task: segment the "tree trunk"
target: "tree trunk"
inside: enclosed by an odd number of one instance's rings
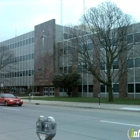
[[[113,102],[113,92],[112,85],[108,85],[107,88],[108,86],[108,100],[109,102]]]

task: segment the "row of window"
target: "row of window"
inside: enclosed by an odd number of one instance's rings
[[[129,92],[134,92],[134,87],[135,85],[136,93],[140,93],[140,84],[134,84],[136,85],[132,84],[128,84],[128,92],[131,93]],[[88,89],[88,92],[93,92],[93,85],[90,85],[86,86],[88,85],[83,85],[83,92],[87,92]],[[113,87],[113,92],[119,92],[119,84],[114,84]],[[105,92],[105,85],[101,85],[100,87],[100,91],[103,92]],[[78,92],[82,92],[82,85],[79,85],[78,88]]]
[[[29,60],[34,59],[34,53],[32,54],[30,54],[16,57],[12,58],[11,59],[11,63],[16,63],[17,62]]]
[[[140,42],[140,33],[134,33],[136,34],[127,35],[127,43],[129,43]]]
[[[34,43],[34,37],[24,40],[18,41],[20,42],[13,43],[9,45],[7,45],[8,50],[9,49],[12,49],[23,46],[28,45]]]
[[[19,77],[29,76],[33,76],[34,74],[34,70],[27,70],[25,71],[11,72],[10,73],[0,74],[0,78],[6,78]]]
[[[140,58],[136,58],[133,60],[134,59],[129,59],[127,62],[127,68],[140,67]],[[113,69],[119,69],[118,62],[119,61],[114,61],[113,65]],[[103,70],[105,70],[105,64],[103,63],[100,64],[100,69]],[[135,62],[135,67],[134,65]]]

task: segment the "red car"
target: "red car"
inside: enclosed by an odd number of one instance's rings
[[[3,104],[7,106],[10,105],[16,105],[20,106],[24,103],[23,102],[20,98],[16,97],[12,94],[8,93],[0,93],[0,104]]]

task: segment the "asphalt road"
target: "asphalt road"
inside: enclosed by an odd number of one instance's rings
[[[36,122],[38,118],[40,115],[44,115],[45,117],[52,116],[54,117],[57,123],[57,131],[56,135],[53,140],[128,140],[127,133],[128,130],[132,128],[136,131],[140,129],[140,113],[138,112],[119,111],[107,110],[90,109],[67,107],[57,106],[39,105],[29,104],[25,104],[21,107],[16,106],[10,107],[12,106],[8,107],[1,105],[0,106],[0,140],[39,140],[39,139],[36,134]],[[132,138],[132,140],[135,139],[140,139],[140,138]]]

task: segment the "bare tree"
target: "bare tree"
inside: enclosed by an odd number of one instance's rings
[[[10,79],[9,77],[11,73],[11,71],[15,69],[14,54],[12,50],[9,50],[7,46],[2,45],[1,47],[0,45],[0,82],[4,84],[3,82],[6,82],[8,79],[8,82],[10,82],[9,79]],[[6,79],[5,80],[5,81],[2,80]]]
[[[105,3],[101,3],[97,8],[95,7],[89,9],[82,19],[82,25],[79,30],[72,30],[73,38],[71,41],[73,42],[72,49],[71,47],[73,57],[72,58],[73,62],[78,64],[78,65],[82,67],[80,68],[86,72],[88,72],[93,75],[94,79],[94,96],[98,97],[97,96],[97,93],[100,91],[96,89],[97,85],[99,90],[100,83],[107,86],[109,101],[110,102],[114,101],[113,100],[113,88],[112,84],[118,83],[122,84],[119,88],[120,93],[120,97],[127,97],[127,94],[126,89],[122,88],[122,86],[126,86],[127,80],[127,60],[129,59],[128,54],[132,48],[132,44],[131,46],[127,44],[127,35],[130,31],[132,34],[132,26],[130,26],[132,23],[132,18],[128,15],[123,13],[114,3],[106,2]]]

